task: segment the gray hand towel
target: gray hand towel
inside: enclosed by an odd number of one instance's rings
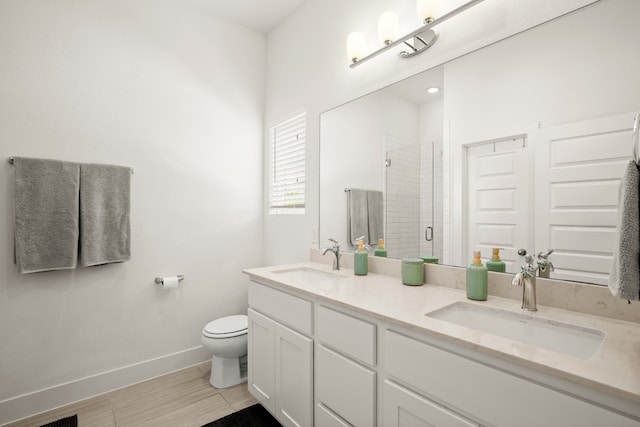
[[[348,221],[348,228],[349,242],[352,243],[362,236],[364,236],[364,243],[368,245],[368,218],[367,195],[367,190],[357,189],[352,188],[348,193],[348,212],[349,216]]]
[[[15,242],[15,259],[19,273],[29,273],[53,270],[74,269],[77,263],[78,239],[79,228],[78,223],[79,164],[62,161],[15,157],[14,162]]]
[[[377,245],[380,238],[383,238],[384,226],[384,218],[383,193],[380,191],[371,190],[367,192],[368,216],[368,234],[370,245]]]
[[[621,180],[618,197],[618,225],[616,237],[616,244],[614,252],[609,284],[609,288],[612,294],[618,297],[629,300],[640,300],[640,174],[636,161],[630,161]]]
[[[130,260],[130,191],[131,169],[127,167],[96,164],[82,164],[80,168],[80,265],[85,267]]]

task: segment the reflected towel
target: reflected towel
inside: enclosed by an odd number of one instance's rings
[[[63,161],[15,157],[14,161],[15,245],[15,260],[19,273],[30,273],[53,270],[72,269],[76,267],[78,247],[78,224],[79,164]]]
[[[348,193],[348,222],[347,220],[349,242],[353,244],[359,237],[364,236],[364,243],[368,245],[368,221],[367,190],[357,189],[352,188]]]
[[[371,190],[367,192],[368,218],[368,236],[370,245],[377,245],[379,239],[383,238],[384,226],[383,192]]]
[[[618,197],[618,225],[613,260],[610,277],[609,288],[612,294],[621,298],[629,300],[640,300],[640,174],[637,163],[630,161],[620,182]]]
[[[80,265],[85,267],[130,260],[130,191],[131,169],[127,167],[96,164],[82,164],[80,168]]]

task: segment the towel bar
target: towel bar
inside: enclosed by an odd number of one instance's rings
[[[7,159],[9,164],[13,165],[14,163],[14,157],[10,157]],[[131,168],[131,174],[134,174],[135,173],[135,169],[133,168]]]

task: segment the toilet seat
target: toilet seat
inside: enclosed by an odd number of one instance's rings
[[[247,334],[248,330],[248,319],[246,315],[233,315],[214,320],[206,324],[201,333],[206,337],[219,339],[236,337]]]

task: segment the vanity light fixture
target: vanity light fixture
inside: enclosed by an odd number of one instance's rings
[[[437,0],[417,0],[417,13],[421,23],[426,24],[432,22],[437,17],[439,13],[439,9]]]
[[[391,11],[385,11],[380,15],[377,28],[378,32],[378,36],[380,40],[384,45],[388,45],[392,43],[395,39],[397,35],[398,25],[398,16],[395,12]]]
[[[348,35],[346,46],[348,56],[354,64],[361,60],[364,56],[365,44],[365,40],[363,35],[359,32],[353,32]]]
[[[406,45],[409,49],[400,52],[399,56],[403,58],[410,58],[423,52],[434,44],[438,38],[438,33],[433,27],[484,1],[482,0],[472,0],[441,16],[437,17],[437,0],[417,0],[417,10],[419,19],[425,24],[409,33],[395,40],[395,31],[397,31],[397,15],[392,12],[385,12],[380,16],[378,24],[378,35],[384,46],[368,55],[364,55],[365,42],[364,37],[361,33],[350,33],[347,39],[347,50],[348,56],[351,61],[350,67],[352,68],[400,44]]]

